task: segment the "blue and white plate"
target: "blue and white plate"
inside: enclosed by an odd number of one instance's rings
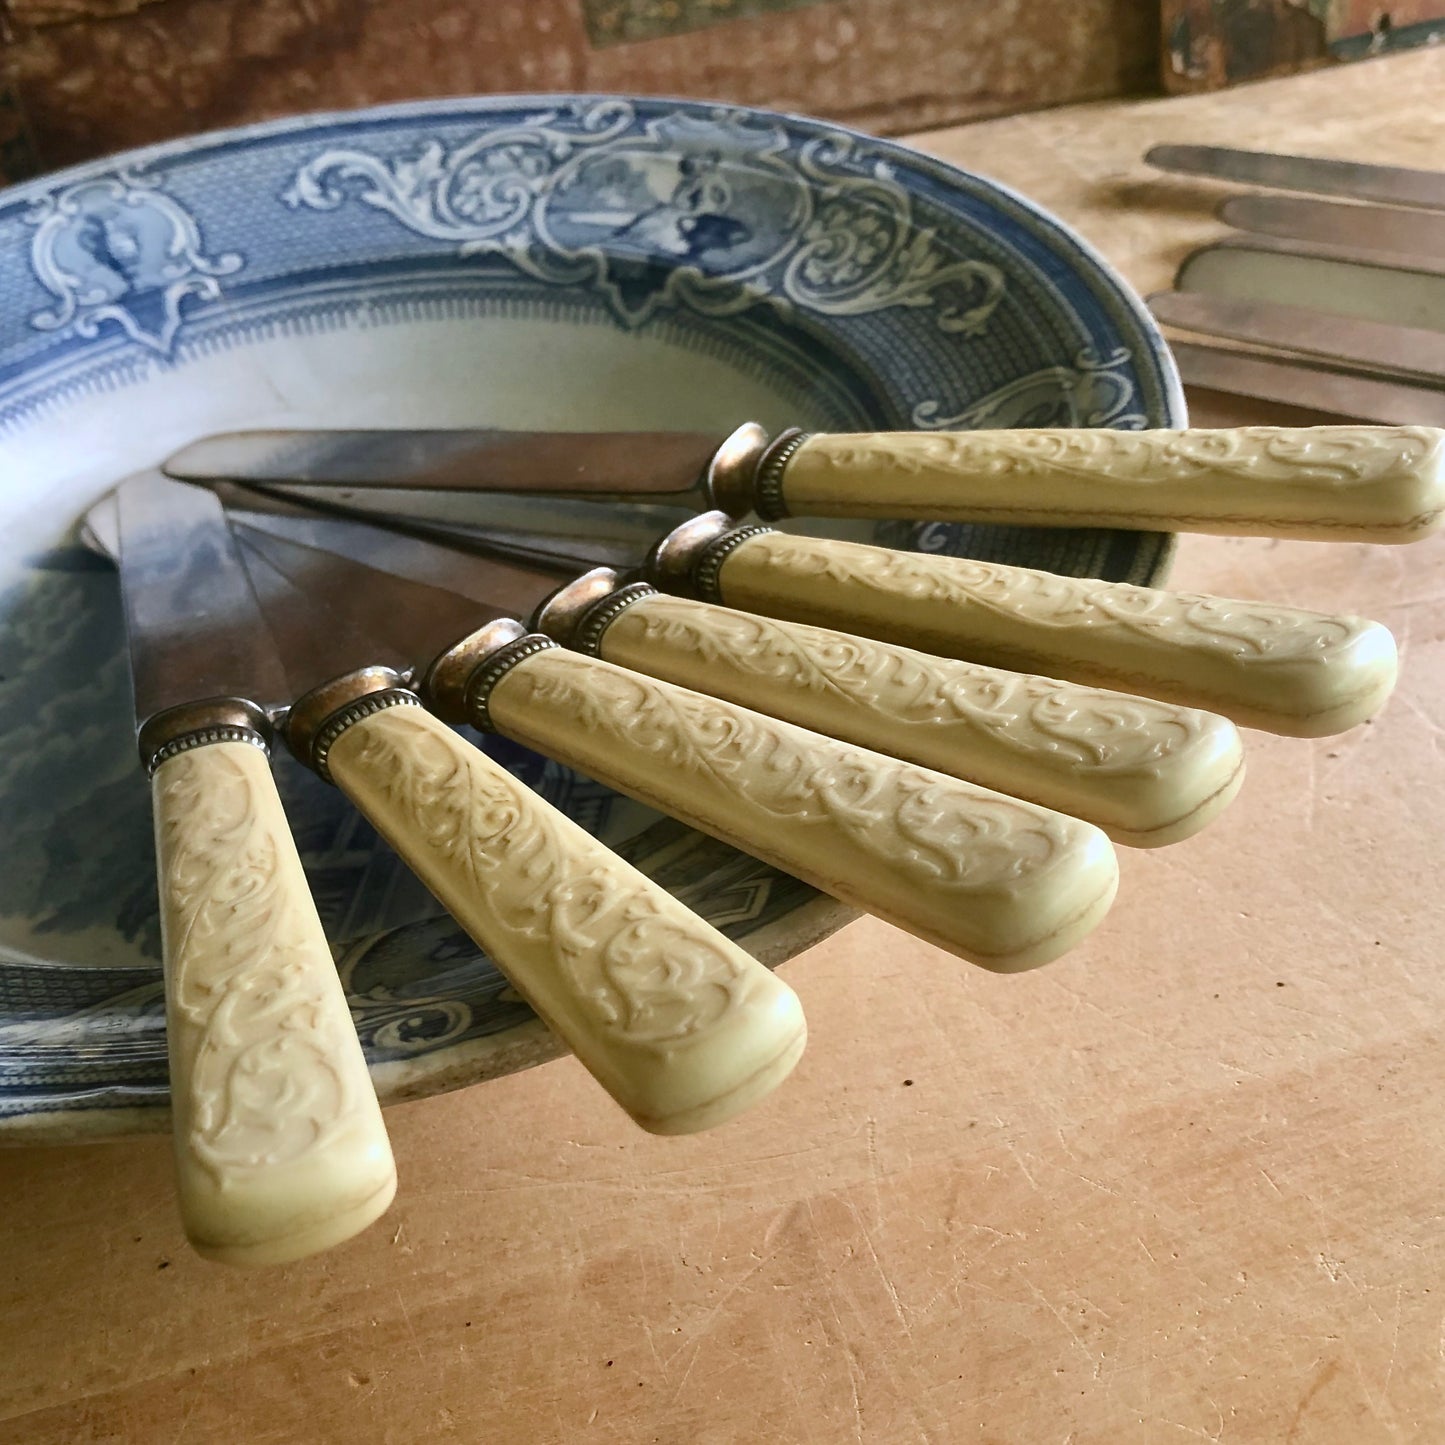
[[[1131,293],[1078,239],[1016,194],[897,146],[792,116],[674,101],[572,96],[449,101],[266,124],[129,153],[0,193],[0,970],[0,1138],[72,1138],[166,1126],[166,1076],[148,790],[136,762],[117,584],[110,568],[73,541],[79,514],[121,477],[208,433],[252,426],[496,425],[527,428],[730,428],[741,420],[832,430],[1053,425],[1139,427],[1183,421],[1178,383],[1155,327]],[[334,790],[282,759],[279,780],[384,1100],[415,1096],[497,1075],[554,1055],[556,1045],[491,966]],[[844,912],[802,884],[517,748],[487,744],[532,784],[767,962],[777,963],[835,927]],[[1156,534],[889,524],[873,532],[883,542],[1143,582],[1163,568],[1170,539]]]

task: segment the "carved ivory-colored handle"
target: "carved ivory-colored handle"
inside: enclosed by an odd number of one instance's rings
[[[963,520],[1029,525],[1077,525],[1380,542],[1411,542],[1437,529],[1445,515],[1445,431],[1429,427],[1356,426],[1127,432],[1102,428],[815,435],[797,445],[776,479],[780,514]]]
[[[263,1265],[299,1258],[342,1242],[375,1220],[391,1203],[397,1179],[382,1116],[338,975],[287,825],[264,750],[244,742],[222,741],[182,751],[159,764],[152,781],[164,953],[174,1139],[181,1211],[186,1231],[198,1253],[230,1264]]]
[[[608,661],[1040,804],[1096,823],[1117,842],[1149,847],[1174,842],[1199,830],[1235,796],[1243,777],[1243,752],[1237,729],[1227,719],[1205,711],[947,659],[835,631],[763,617],[675,596],[634,593],[635,599],[603,629],[596,651]]]
[[[350,724],[331,745],[327,761],[331,776],[606,1089],[641,1126],[655,1133],[688,1133],[720,1124],[769,1094],[790,1072],[805,1046],[805,1026],[799,1000],[784,982],[420,706],[393,706]]]
[[[1074,578],[999,564],[761,531],[736,544],[716,572],[716,599],[741,609],[856,632],[946,656],[1149,695],[1223,714],[1237,723],[1291,736],[1314,737],[1343,731],[1371,717],[1389,696],[1397,673],[1396,647],[1389,630],[1375,622],[1266,604]]]
[[[1091,825],[581,654],[552,648],[525,656],[497,679],[474,719],[961,956],[998,971],[1012,971],[1048,962],[1082,939],[1105,916],[1117,885],[1117,862],[1106,835]]]

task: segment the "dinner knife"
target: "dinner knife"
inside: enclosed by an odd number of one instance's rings
[[[1419,424],[1445,427],[1445,391],[1354,373],[1300,359],[1286,359],[1220,346],[1175,340],[1170,347],[1185,386],[1302,407],[1344,418],[1388,424]]]
[[[798,997],[784,981],[422,707],[409,686],[405,658],[378,633],[358,624],[350,599],[307,596],[251,547],[242,547],[246,566],[285,668],[293,702],[285,715],[284,738],[296,757],[342,789],[610,1095],[645,1129],[658,1134],[692,1133],[724,1123],[772,1092],[793,1069],[805,1045],[806,1029]],[[439,636],[456,636],[444,622]]]
[[[423,698],[445,721],[466,722],[524,744],[950,951],[997,971],[1013,971],[1050,961],[1082,939],[1108,911],[1117,883],[1117,861],[1105,833],[1089,824],[561,647],[519,624],[507,603],[491,606],[247,528],[242,549],[288,580],[298,595],[317,600],[373,639],[390,643],[415,665]],[[304,702],[294,709],[287,737],[303,757],[328,746]],[[585,584],[552,600],[555,612],[591,600]],[[377,759],[378,786],[387,786],[387,766]],[[441,776],[430,786],[444,797]]]
[[[1368,252],[1320,243],[1307,244],[1266,236],[1234,236],[1192,251],[1180,264],[1175,277],[1175,290],[1249,301],[1262,300],[1390,325],[1445,332],[1445,254],[1439,258]]]
[[[1430,381],[1438,385],[1445,381],[1445,334],[1420,327],[1399,326],[1264,300],[1243,300],[1177,291],[1155,293],[1146,299],[1151,313],[1161,322],[1180,329],[1328,359],[1341,366]],[[1430,479],[1421,474],[1419,500],[1431,499],[1418,509],[1418,526],[1403,526],[1395,540],[1409,541],[1435,530],[1441,518],[1438,472]],[[1351,532],[1341,529],[1332,535],[1326,530],[1313,534],[1351,540]],[[1410,434],[1431,434],[1435,429],[1409,426],[1400,430]],[[1431,446],[1421,437],[1410,448]],[[1335,428],[1304,429],[1332,433]],[[1360,535],[1359,540],[1388,540]],[[1345,485],[1361,485],[1362,477]]]
[[[1243,195],[1229,198],[1220,208],[1219,219],[1238,229],[1293,240],[1344,246],[1371,251],[1433,257],[1445,256],[1445,215],[1393,207],[1353,204],[1291,196]]]
[[[494,431],[269,431],[232,433],[197,441],[166,461],[169,474],[194,480],[570,495],[714,508],[773,521],[789,516],[935,519],[1024,525],[1093,526],[1397,542],[1413,540],[1437,528],[1445,511],[1445,452],[1441,436],[1423,428],[1249,428],[1209,431],[1090,428],[828,434],[787,429],[771,440],[760,426],[748,422],[722,440],[692,433],[575,433]]]
[[[1445,175],[1440,172],[1308,156],[1278,154],[1233,148],[1201,145],[1160,144],[1149,149],[1144,156],[1145,163],[1162,170],[1283,189],[1428,210],[1445,210]]]
[[[806,1042],[801,1010],[791,990],[710,926],[487,758],[422,712],[400,673],[371,664],[313,689],[284,714],[283,736],[294,754],[345,790],[605,1088],[644,1127],[656,1133],[688,1133],[719,1124],[766,1096],[791,1070]],[[330,673],[337,663],[387,655],[384,645],[358,634],[345,615],[326,603],[305,597],[252,556],[247,567],[269,622],[288,650],[286,675],[272,681],[278,696]],[[104,502],[87,514],[84,536],[100,550],[114,552],[115,519]],[[378,788],[376,754],[387,782]]]
[[[367,517],[381,525],[488,552],[497,549],[535,561],[560,557],[580,568],[598,563],[638,569],[654,587],[753,613],[876,639],[940,656],[1153,697],[1222,714],[1238,724],[1293,736],[1321,736],[1346,730],[1374,715],[1390,694],[1398,671],[1395,644],[1388,629],[1373,621],[1264,603],[1071,577],[1003,564],[802,536],[753,525],[737,525],[723,512],[702,513],[659,537],[640,527],[626,557],[615,538],[595,549],[586,534],[560,539],[546,532],[546,502],[530,530],[503,530],[405,514],[406,507],[424,508],[429,494],[307,488],[294,494],[331,509]]]
[[[339,1243],[372,1223],[392,1201],[397,1178],[383,1120],[340,981],[280,804],[267,760],[273,728],[265,705],[284,695],[284,678],[217,500],[205,491],[145,472],[118,487],[115,546],[128,633],[141,760],[151,778],[161,916],[174,1148],[181,1215],[190,1242],[204,1256],[234,1264],[263,1265],[299,1258]]]
[[[559,588],[559,570],[506,563],[223,486],[227,516],[243,538],[257,533],[345,557],[399,577],[450,590],[485,607],[503,607],[533,630],[604,660],[1091,821],[1120,843],[1154,847],[1192,835],[1216,816],[1236,794],[1243,777],[1242,746],[1232,723],[1206,711],[946,659],[828,629],[804,626],[659,592],[644,583],[625,584],[613,569],[595,569],[573,589],[591,598],[583,610],[547,604]]]

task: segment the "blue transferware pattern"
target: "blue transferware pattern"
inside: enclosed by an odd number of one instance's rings
[[[0,877],[0,1137],[67,1137],[165,1125],[165,1064],[148,797],[133,751],[126,661],[113,572],[72,540],[77,516],[116,480],[203,433],[250,424],[730,426],[743,417],[830,429],[1169,424],[1183,419],[1176,379],[1153,325],[1127,289],[1075,238],[1020,197],[903,148],[795,117],[683,102],[609,96],[453,101],[306,118],[191,139],[87,166],[0,194],[0,713],[6,744],[0,759],[7,865]],[[414,1095],[514,1068],[555,1051],[525,1005],[338,794],[283,758],[277,775],[383,1097]],[[485,744],[521,776],[766,960],[775,963],[836,925],[840,910],[799,883],[510,744]],[[1151,534],[886,523],[863,533],[888,543],[1136,581],[1154,577],[1167,561],[1169,539]]]

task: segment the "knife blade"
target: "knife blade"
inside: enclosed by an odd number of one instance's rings
[[[1231,237],[1193,251],[1180,263],[1175,280],[1175,290],[1249,301],[1267,301],[1385,324],[1445,332],[1445,255],[1439,259],[1363,252],[1321,243],[1306,244],[1265,236]]]
[[[1216,146],[1163,144],[1149,148],[1144,157],[1145,163],[1162,170],[1270,187],[1429,210],[1445,210],[1445,175],[1435,171],[1352,162],[1337,159],[1272,153]]]
[[[1370,251],[1432,257],[1445,256],[1445,216],[1393,207],[1343,203],[1288,196],[1243,195],[1229,198],[1219,209],[1219,219],[1239,229],[1292,240],[1346,246]]]
[[[1229,433],[1168,430],[1132,432],[1101,428],[837,434],[785,430],[770,442],[762,428],[748,422],[724,439],[699,471],[692,451],[668,433],[617,433],[604,450],[608,466],[587,467],[597,434],[458,432],[243,432],[200,440],[169,458],[167,473],[192,480],[528,494],[583,492],[596,499],[660,501],[776,520],[789,516],[933,519],[1026,525],[1089,526],[1381,541],[1411,541],[1439,525],[1445,505],[1445,467],[1419,469],[1420,439],[1383,429],[1355,428],[1344,438],[1327,436],[1327,429],[1248,428]],[[1341,445],[1352,457],[1343,473],[1336,464]],[[1422,356],[1445,342],[1416,342]],[[630,457],[632,473],[615,468]]]
[[[1232,339],[1285,351],[1328,358],[1337,365],[1441,384],[1445,379],[1445,335],[1431,330],[1384,324],[1300,307],[1256,300],[1242,301],[1182,292],[1161,292],[1145,298],[1156,319],[1183,330]],[[1405,531],[1399,540],[1412,540],[1419,534]],[[1439,507],[1432,507],[1433,516],[1438,521]]]
[[[530,628],[609,662],[1093,822],[1119,843],[1156,847],[1191,835],[1213,819],[1236,794],[1244,773],[1238,732],[1227,720],[1204,711],[935,657],[827,629],[801,626],[622,583],[616,572],[592,575],[599,592],[588,618],[560,626],[545,603],[559,588],[557,568],[522,568],[372,526],[220,487],[233,529],[244,539],[260,533],[285,542],[337,554],[394,576],[450,591],[482,608],[502,606]]]
[[[1001,564],[788,534],[760,526],[735,526],[723,511],[700,515],[659,538],[639,537],[632,562],[653,587],[746,612],[892,643],[915,651],[1102,688],[1141,694],[1223,715],[1238,724],[1292,736],[1321,736],[1346,730],[1374,715],[1391,694],[1398,667],[1390,631],[1373,621],[1254,602],[1065,576]],[[478,547],[473,530],[454,531],[443,521],[385,514],[372,505],[374,493],[358,503],[357,512],[375,523],[455,546]],[[548,539],[537,530],[527,535],[526,559],[549,557],[580,571],[589,562],[586,540]],[[503,539],[488,538],[479,545],[484,556],[503,548]]]
[[[286,669],[291,704],[283,726],[286,743],[300,760],[342,789],[611,1096],[647,1131],[664,1134],[692,1133],[721,1124],[769,1095],[794,1068],[807,1039],[801,1004],[785,982],[423,708],[408,686],[409,662],[388,640],[387,613],[344,590],[308,596],[252,537],[239,539],[246,566]],[[433,587],[407,633],[437,648],[505,611],[466,604]]]
[[[405,649],[429,706],[447,721],[466,721],[524,744],[971,961],[1002,972],[1047,963],[1081,940],[1104,917],[1117,887],[1117,862],[1105,833],[1089,824],[573,651],[496,616],[507,608],[465,598],[247,527],[243,543],[301,593],[340,606],[360,627]],[[584,578],[552,597],[551,616],[596,601],[595,578]],[[439,652],[437,639],[467,610],[482,627]]]
[[[114,542],[130,649],[140,752],[152,782],[177,1183],[184,1229],[198,1253],[245,1266],[278,1263],[329,1248],[367,1227],[390,1205],[397,1184],[392,1153],[351,1015],[268,768],[271,726],[265,705],[284,698],[284,679],[216,497],[148,472],[127,480],[114,492]]]
[[[1310,364],[1304,360],[1288,361],[1246,351],[1174,340],[1170,346],[1184,384],[1236,396],[1251,397],[1315,410],[1343,418],[1394,425],[1418,424],[1445,428],[1445,392]]]

